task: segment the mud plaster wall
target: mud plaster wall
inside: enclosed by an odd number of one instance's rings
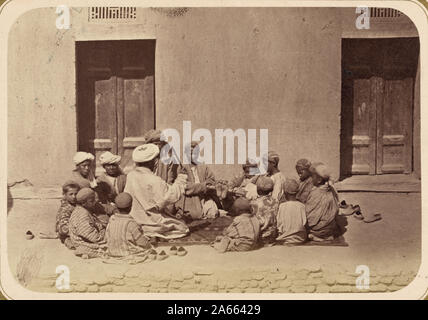
[[[88,23],[86,9],[71,9],[71,30],[59,30],[55,28],[55,8],[46,8],[28,12],[19,18],[9,32],[8,105],[8,183],[26,178],[36,186],[58,185],[66,178],[73,165],[71,160],[77,148],[75,93],[75,40],[156,39],[155,75],[156,99],[156,127],[161,128],[176,128],[181,131],[183,119],[192,121],[192,130],[205,127],[213,132],[217,128],[269,129],[269,149],[276,150],[281,157],[280,169],[287,174],[294,174],[294,162],[302,156],[328,163],[336,177],[339,173],[339,160],[341,52],[341,27],[340,10],[324,8],[202,9],[193,8],[181,16],[172,17],[151,9],[138,9],[138,23],[123,25],[96,24]],[[237,166],[218,165],[213,169],[219,178],[232,174]]]

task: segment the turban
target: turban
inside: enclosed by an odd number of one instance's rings
[[[299,185],[297,181],[293,179],[287,179],[284,183],[283,187],[286,194],[288,194],[292,195],[297,194],[299,187]]]
[[[148,143],[150,144],[144,144],[139,146],[135,148],[132,154],[132,157],[133,161],[138,163],[147,162],[153,159],[159,155],[159,149],[156,145],[152,144]]]
[[[131,195],[128,193],[124,192],[118,194],[115,199],[115,203],[117,207],[117,208],[122,209],[130,208],[133,200]]]
[[[274,162],[277,165],[279,162],[279,157],[278,153],[277,153],[274,151],[269,151],[268,154],[268,161]]]
[[[313,173],[314,172],[320,176],[320,177],[324,179],[328,179],[330,178],[330,174],[329,170],[325,164],[321,163],[317,163],[312,166]]]
[[[150,130],[144,134],[144,138],[146,143],[160,142],[161,141],[161,137],[163,136],[161,131],[160,130],[156,130],[152,129]]]
[[[74,162],[76,166],[83,162],[87,160],[93,161],[95,158],[91,153],[83,152],[77,152],[73,158],[73,162]]]
[[[91,189],[86,187],[81,189],[80,190],[76,195],[76,199],[78,203],[82,203],[84,202],[91,197],[95,197],[95,192]]]
[[[116,164],[120,162],[121,160],[121,156],[112,154],[112,153],[108,151],[101,154],[100,158],[100,162],[102,165],[109,164]]]
[[[273,190],[274,184],[273,180],[269,177],[264,176],[260,176],[257,180],[256,184],[257,188],[258,191],[269,192]]]
[[[251,213],[251,208],[250,201],[247,199],[242,197],[238,197],[234,202],[232,206],[232,212],[233,212],[237,214],[244,212],[247,213]]]
[[[296,167],[304,169],[309,169],[311,166],[311,162],[309,160],[305,159],[299,159],[296,163]]]

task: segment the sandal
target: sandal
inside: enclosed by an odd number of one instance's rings
[[[28,230],[25,235],[26,239],[29,240],[33,239],[35,237],[33,233],[29,230]]]
[[[369,223],[377,221],[382,219],[381,214],[373,214],[368,216],[365,216],[363,221],[367,223]]]
[[[177,248],[176,246],[172,246],[169,250],[170,255],[177,255]]]
[[[181,247],[179,247],[177,251],[177,255],[180,256],[185,256],[187,254],[187,250],[185,248]]]
[[[163,250],[158,254],[156,259],[161,261],[166,259],[168,256],[164,250]]]
[[[353,217],[359,220],[364,220],[364,216],[362,215],[360,211],[356,211],[355,213],[354,211]]]
[[[148,254],[148,258],[152,260],[155,260],[157,256],[157,252],[153,249],[151,250],[150,250]]]
[[[340,208],[347,208],[348,206],[348,205],[345,200],[342,200],[339,205]]]

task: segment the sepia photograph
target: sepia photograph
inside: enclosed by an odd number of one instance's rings
[[[15,299],[26,297],[41,299],[95,298],[138,297],[151,293],[178,299],[187,295],[197,299],[208,293],[213,299],[235,293],[239,299],[281,299],[301,294],[310,299],[324,297],[395,299],[403,290],[413,299],[423,298],[428,287],[409,290],[411,282],[426,281],[428,273],[423,267],[423,232],[427,232],[422,213],[421,92],[422,34],[413,20],[402,10],[387,6],[357,3],[341,7],[339,1],[309,6],[226,6],[223,2],[217,6],[136,6],[99,6],[99,2],[86,1],[88,6],[61,5],[41,6],[13,13],[24,1],[5,1],[0,19],[13,19],[5,37],[4,104],[5,126],[7,197],[1,219],[1,280],[3,295]],[[420,11],[426,22],[426,12],[409,0],[408,6]]]

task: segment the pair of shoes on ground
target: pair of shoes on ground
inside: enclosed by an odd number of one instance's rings
[[[153,249],[151,249],[148,253],[148,258],[152,260],[165,260],[168,256],[164,250],[163,250],[159,253],[157,253],[157,251]]]
[[[381,214],[377,213],[374,214],[370,213],[365,213],[363,214],[359,205],[355,205],[355,206],[351,204],[348,205],[344,199],[340,204],[339,207],[339,215],[342,216],[349,216],[351,215],[358,220],[361,220],[365,222],[365,223],[369,223],[377,221],[382,219],[382,218]]]
[[[347,204],[345,200],[343,200],[339,205],[339,215],[342,216],[348,216],[352,215],[357,212],[361,211],[361,209],[359,205],[357,205]]]
[[[183,247],[181,246],[177,248],[176,246],[172,246],[169,250],[170,254],[173,255],[183,256],[187,254],[187,250]]]

